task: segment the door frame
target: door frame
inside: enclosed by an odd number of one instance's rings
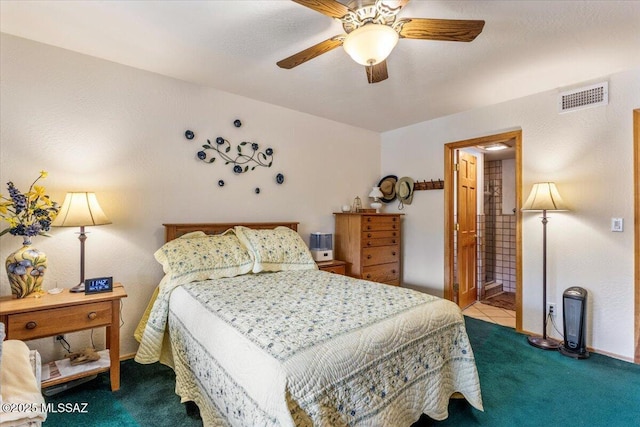
[[[634,263],[635,300],[635,324],[634,363],[640,364],[640,163],[640,109],[633,110],[633,120],[634,146],[633,150],[634,166],[633,174],[634,178],[634,248],[635,259]]]
[[[454,231],[454,214],[454,158],[455,150],[463,148],[514,139],[516,175],[516,206],[520,207],[522,203],[522,151],[522,129],[502,133],[481,137],[453,142],[444,144],[444,177],[446,184],[444,190],[444,233],[445,237],[444,254],[444,299],[453,300],[454,292]],[[516,212],[516,331],[522,332],[522,224],[522,214],[519,208]]]

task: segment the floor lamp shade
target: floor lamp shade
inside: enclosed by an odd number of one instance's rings
[[[568,210],[565,205],[554,183],[552,182],[543,182],[534,184],[530,193],[522,208],[522,211],[542,211],[543,237],[543,270],[542,281],[543,293],[542,297],[543,309],[543,333],[542,337],[532,336],[527,337],[530,345],[543,349],[550,350],[555,350],[559,348],[560,343],[553,339],[547,338],[547,320],[548,318],[546,310],[547,300],[547,286],[546,282],[547,270],[546,253],[547,255],[546,227],[548,220],[546,213],[549,211],[561,211]]]
[[[60,211],[52,225],[59,227],[80,227],[79,239],[81,244],[80,265],[80,283],[71,289],[71,292],[84,292],[85,243],[86,237],[84,227],[110,224],[111,222],[104,213],[97,200],[95,193],[89,192],[69,192],[66,196]]]
[[[568,210],[565,205],[554,183],[552,182],[543,182],[534,184],[530,193],[522,208],[523,211],[541,211],[545,210],[556,211],[563,211]]]

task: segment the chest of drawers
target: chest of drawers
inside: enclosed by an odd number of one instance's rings
[[[347,262],[347,275],[354,277],[398,286],[401,282],[401,214],[349,213],[335,213],[335,254],[337,258]]]

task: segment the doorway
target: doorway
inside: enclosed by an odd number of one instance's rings
[[[483,186],[481,190],[482,204],[482,214],[478,219],[479,224],[478,228],[482,231],[478,261],[480,265],[479,272],[480,287],[479,292],[479,299],[491,305],[515,311],[516,273],[516,214],[515,181],[516,177],[515,168],[515,149],[511,147],[498,151],[489,151],[484,154]],[[509,140],[510,146],[514,142]]]
[[[457,233],[456,229],[459,225],[457,214],[457,198],[454,182],[457,182],[455,161],[458,150],[475,147],[485,147],[491,145],[503,144],[508,141],[513,148],[513,162],[514,184],[512,189],[514,193],[514,201],[510,220],[514,222],[515,230],[514,258],[510,262],[511,266],[515,265],[515,271],[510,271],[508,275],[512,276],[515,296],[515,327],[517,331],[522,331],[522,291],[521,218],[521,213],[518,208],[521,204],[521,150],[522,134],[521,130],[517,130],[483,137],[449,143],[444,145],[445,159],[445,181],[453,184],[445,186],[445,280],[444,297],[460,304],[465,302],[460,300],[460,287],[458,282],[460,267],[457,258]],[[484,198],[485,188],[487,192],[504,191],[504,189],[486,187],[484,181],[476,191]],[[484,272],[480,272],[481,266],[476,269],[477,276],[483,281],[485,276]],[[481,229],[484,233],[484,225],[480,224]]]

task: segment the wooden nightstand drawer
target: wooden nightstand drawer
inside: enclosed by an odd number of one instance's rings
[[[337,274],[346,275],[346,262],[338,260],[333,260],[329,261],[319,262],[317,264],[320,270]]]
[[[393,216],[362,216],[362,231],[390,230],[400,230],[400,222],[398,217]]]
[[[345,275],[346,273],[346,268],[343,264],[342,266],[329,267],[323,268],[320,270],[324,271],[337,274]]]
[[[400,251],[399,246],[385,246],[383,247],[364,248],[362,251],[363,253],[363,261],[362,263],[363,267],[371,266],[379,264],[384,264],[391,263],[399,261],[399,255]]]
[[[11,339],[28,340],[90,328],[110,325],[112,319],[111,302],[99,302],[62,308],[49,309],[23,313],[13,314],[8,316],[7,334]]]
[[[397,282],[399,278],[399,263],[391,263],[389,264],[380,264],[363,268],[362,278],[366,280],[377,282],[385,283],[390,282]]]

